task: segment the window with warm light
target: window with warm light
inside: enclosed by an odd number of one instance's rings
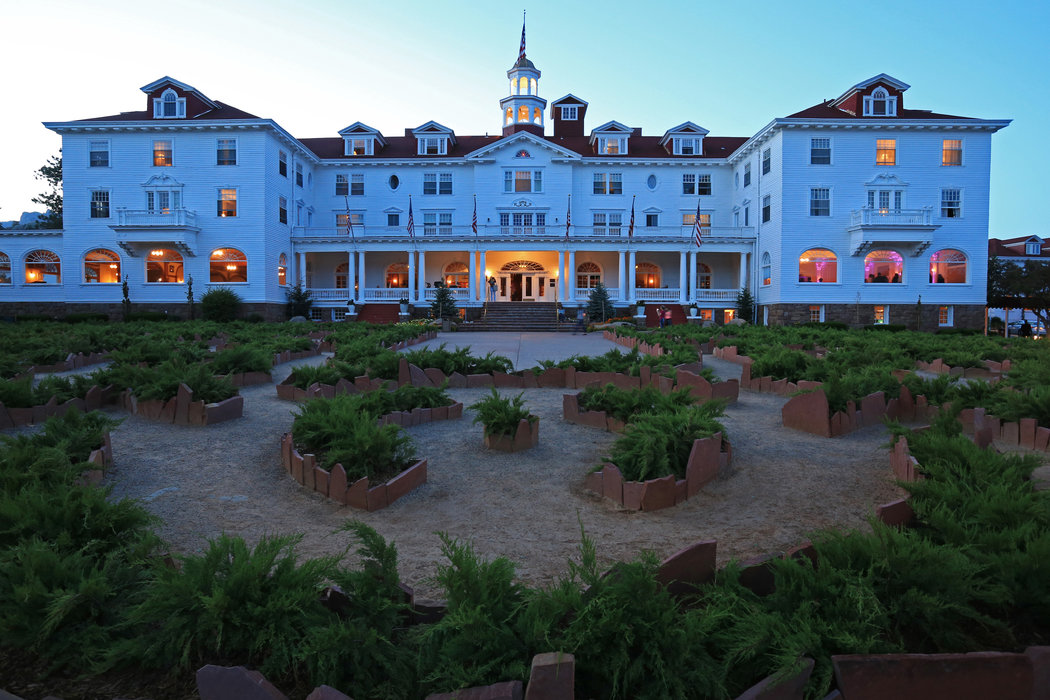
[[[407,263],[394,263],[387,267],[385,275],[385,284],[386,288],[408,288],[408,277],[409,269]]]
[[[799,258],[799,283],[837,283],[837,256],[832,250],[818,248],[805,251]]]
[[[728,323],[734,319],[736,313],[735,309],[725,309],[723,312],[724,318],[722,323]]]
[[[537,125],[542,125],[543,121],[542,116],[542,110],[539,108],[533,108],[533,123]]]
[[[941,218],[961,218],[961,190],[956,188],[941,189]]]
[[[598,138],[598,154],[603,155],[612,155],[627,154],[627,137],[602,136]]]
[[[247,260],[245,254],[236,248],[221,248],[212,251],[209,261],[209,281],[213,283],[240,283],[247,282]]]
[[[864,280],[865,284],[874,283],[903,283],[903,257],[895,251],[889,250],[875,250],[866,255],[864,261]]]
[[[84,255],[84,283],[92,283],[113,284],[121,282],[120,265],[119,255],[109,249],[95,249]]]
[[[11,270],[11,264],[10,257],[5,253],[0,253],[0,285],[10,284],[12,283]]]
[[[505,114],[505,123],[509,125],[513,123],[513,110],[511,107],[507,107]]]
[[[349,214],[341,213],[336,215],[336,225],[338,230],[345,233],[347,229],[348,219],[356,230],[362,227],[364,223],[364,213],[352,212]]]
[[[223,188],[218,190],[217,205],[217,216],[221,218],[237,217],[237,190],[232,188]]]
[[[346,139],[345,146],[345,155],[352,156],[372,155],[373,151],[373,139],[369,138],[355,138],[353,139]]]
[[[700,262],[697,266],[697,270],[696,289],[711,289],[712,283],[712,270],[708,264]]]
[[[694,226],[697,220],[697,214],[694,212],[686,212],[682,214],[682,226],[691,230]],[[701,229],[708,229],[711,225],[711,213],[699,213],[699,224]]]
[[[942,166],[962,166],[962,140],[958,139],[944,139],[942,143]]]
[[[504,192],[508,193],[543,192],[543,170],[504,170]],[[451,181],[448,186],[451,187]]]
[[[876,139],[876,164],[891,166],[896,164],[896,139]]]
[[[237,164],[237,142],[236,138],[218,138],[216,145],[216,164],[220,166],[229,166]]]
[[[580,264],[577,267],[576,287],[580,289],[594,289],[601,281],[601,268],[594,262],[587,261]]]
[[[282,253],[278,257],[277,276],[279,286],[287,286],[287,269],[288,263],[286,254]]]
[[[110,218],[110,202],[108,190],[94,190],[91,192],[90,209],[90,219]]]
[[[954,322],[953,306],[938,306],[938,327],[951,327]]]
[[[953,249],[944,249],[932,253],[930,260],[930,271],[929,282],[936,284],[965,284],[967,280],[967,259],[965,254],[961,251]]]
[[[824,321],[824,305],[809,305],[809,321],[819,323]]]
[[[661,268],[652,262],[640,262],[636,264],[635,273],[635,288],[661,288]]]
[[[830,216],[830,188],[810,188],[810,216]]]
[[[153,140],[153,165],[158,166],[169,167],[173,165],[173,143],[171,139]]]
[[[703,321],[713,321],[713,309],[699,309],[699,318]]]
[[[600,195],[607,195],[622,194],[623,190],[622,179],[622,173],[594,173],[593,184],[593,194]]]
[[[763,252],[761,260],[761,268],[762,286],[768,286],[771,284],[771,255],[767,252]]]
[[[529,121],[529,110],[528,106],[524,105],[520,105],[518,108],[517,122],[522,123]]]
[[[469,282],[469,270],[467,265],[462,262],[453,262],[445,267],[443,274],[443,279],[445,286],[452,288],[468,288]]]
[[[89,167],[109,167],[110,163],[110,149],[108,140],[93,140],[89,142],[89,154],[88,163]]]
[[[152,284],[183,283],[183,257],[179,252],[171,249],[151,249],[146,258],[146,282]]]
[[[25,261],[25,278],[27,283],[34,284],[61,284],[61,261],[59,256],[50,250],[34,250],[27,254]]]
[[[873,323],[877,325],[884,325],[889,323],[888,307],[881,305],[877,305],[873,307]]]

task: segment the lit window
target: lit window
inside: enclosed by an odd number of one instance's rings
[[[61,262],[59,256],[50,250],[34,250],[27,254],[25,261],[25,277],[26,283],[37,284],[61,284]]]
[[[348,177],[344,174],[337,174],[335,184],[335,196],[348,196],[349,190]]]
[[[511,107],[507,107],[505,115],[505,123],[509,125],[513,122],[513,110]]]
[[[881,305],[877,305],[873,307],[873,322],[877,325],[883,325],[888,324],[889,320],[888,307]]]
[[[603,136],[598,138],[598,154],[605,155],[618,155],[627,153],[627,137],[610,137]]]
[[[173,166],[173,144],[171,140],[153,140],[153,166]]]
[[[799,258],[799,283],[837,283],[837,257],[831,250],[818,248],[805,251]]]
[[[352,174],[350,180],[350,196],[359,196],[364,195],[364,178],[363,174]]]
[[[183,283],[183,257],[179,252],[171,249],[152,249],[146,257],[146,283],[154,284]]]
[[[636,288],[660,288],[662,283],[661,267],[649,262],[640,262],[636,264],[635,273],[635,284]]]
[[[279,151],[278,158],[278,171],[280,176],[287,177],[288,167],[287,155],[284,151]]]
[[[278,207],[278,216],[279,222],[283,224],[287,224],[288,217],[287,214],[287,200],[284,196],[279,196]]]
[[[408,288],[408,275],[409,269],[407,263],[395,263],[388,266],[385,275],[385,286],[388,288]]]
[[[700,262],[697,266],[697,274],[696,289],[711,289],[712,279],[712,270],[708,264]]]
[[[169,88],[163,93],[161,97],[153,99],[154,111],[154,118],[185,118],[186,114],[186,99],[178,97],[177,93],[173,90]]]
[[[240,283],[247,282],[247,260],[244,253],[234,248],[221,248],[212,251],[209,261],[209,281],[213,283]]]
[[[724,317],[723,322],[727,323],[731,321],[735,318],[735,309],[725,309],[723,312]]]
[[[863,101],[863,112],[864,116],[896,116],[896,105],[897,99],[894,95],[892,98],[884,88],[878,87],[868,96],[864,96]]]
[[[876,148],[876,165],[896,165],[896,139],[877,139]]]
[[[831,164],[831,147],[830,138],[811,138],[811,164]]]
[[[958,250],[952,249],[944,249],[935,252],[930,259],[930,274],[929,279],[930,283],[964,284],[967,280],[967,260],[965,254]]]
[[[356,156],[365,155],[371,155],[373,148],[372,144],[373,140],[369,138],[367,139],[346,139],[346,155]]]
[[[751,163],[746,163],[744,167],[744,171],[743,180],[744,187],[747,187],[751,185]]]
[[[763,175],[770,173],[771,169],[771,149],[763,149],[762,156],[761,167],[761,171]]]
[[[769,222],[771,218],[771,196],[767,195],[763,197],[762,206],[762,222]]]
[[[542,176],[542,171],[538,170],[534,171],[522,170],[504,170],[504,192],[512,193],[529,192],[542,192],[543,181]],[[450,194],[451,192],[451,175],[448,184]]]
[[[87,253],[84,258],[84,283],[91,283],[115,284],[121,282],[120,265],[120,257],[114,252],[107,249],[96,249]]]
[[[279,286],[287,286],[287,254],[281,253],[278,260],[278,265],[277,269],[278,281]]]
[[[901,283],[903,279],[903,257],[898,253],[891,250],[874,250],[866,256],[864,262],[864,283]]]
[[[561,106],[561,120],[568,121],[574,121],[578,119],[578,106]]]
[[[103,140],[94,140],[89,142],[89,167],[109,167],[109,160],[110,156],[109,149],[109,141]]]
[[[811,188],[810,207],[810,216],[830,216],[830,188]]]
[[[687,212],[682,214],[682,227],[692,231],[698,215],[694,212]],[[700,229],[706,229],[710,228],[711,222],[711,215],[708,213],[699,214]]]
[[[583,262],[577,266],[577,278],[576,287],[583,289],[594,289],[601,281],[601,269],[595,262]]]
[[[942,189],[941,194],[941,218],[957,218],[961,217],[961,190],[953,188],[949,189]]]
[[[359,228],[363,226],[364,222],[364,214],[352,212],[349,214],[336,214],[336,227],[342,232],[346,232],[349,215],[349,221],[352,222],[354,228]]]
[[[237,142],[235,138],[221,138],[217,140],[216,155],[217,159],[216,164],[221,166],[228,165],[237,165]]]
[[[95,190],[91,192],[90,211],[90,218],[94,219],[99,218],[110,218],[110,211],[109,190]]]
[[[10,257],[5,253],[0,253],[0,284],[12,284],[11,273],[11,264]]]
[[[954,321],[953,306],[938,306],[938,326],[943,327],[951,327]]]
[[[763,286],[767,286],[771,284],[771,257],[768,252],[764,252],[761,259],[761,267],[762,265],[761,273]]]
[[[809,305],[809,318],[810,322],[824,322],[824,305]]]
[[[153,213],[158,213],[167,214],[174,210],[181,209],[181,190],[177,189],[167,190],[152,189],[146,191],[146,209]]]
[[[942,166],[962,166],[962,141],[957,139],[944,139],[942,147]]]
[[[228,188],[226,189],[219,189],[217,201],[217,216],[223,218],[237,216],[237,189]]]
[[[467,288],[469,281],[469,268],[464,262],[453,262],[445,267],[443,274],[443,281],[446,286],[452,288]]]
[[[594,173],[593,194],[622,194],[622,173]]]

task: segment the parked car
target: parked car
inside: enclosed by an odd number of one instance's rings
[[[1045,325],[1037,321],[1028,321],[1031,331],[1031,335],[1034,337],[1046,337],[1046,330]],[[1010,336],[1014,337],[1021,334],[1021,330],[1025,322],[1023,321],[1012,321],[1007,324]]]

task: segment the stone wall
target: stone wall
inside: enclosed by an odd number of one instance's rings
[[[90,313],[106,314],[111,321],[121,320],[124,315],[120,298],[112,303],[35,302],[23,301],[0,302],[0,317],[12,318],[23,315],[45,315],[55,318],[60,318],[69,314]],[[244,302],[241,307],[241,318],[257,313],[267,321],[286,321],[285,305],[268,303]],[[189,319],[189,314],[186,302],[172,303],[136,303],[132,301],[131,312],[159,312],[178,319]],[[196,306],[196,318],[202,318],[199,302]]]
[[[940,329],[938,322],[938,304],[887,304],[890,324],[904,326],[911,330],[934,332]],[[859,327],[874,324],[873,310],[874,304],[863,303],[861,304],[824,304],[825,314],[825,322],[834,322],[843,323],[851,327]],[[810,322],[810,304],[772,304],[762,307],[768,310],[768,326],[795,325]],[[953,304],[953,328],[984,329],[985,306]]]

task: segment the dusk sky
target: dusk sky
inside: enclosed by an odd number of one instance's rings
[[[416,0],[174,2],[165,4],[102,0],[91,2],[0,0],[5,32],[0,44],[0,117],[3,163],[0,173],[0,220],[17,219],[22,211],[40,209],[30,199],[44,188],[32,175],[60,146],[60,137],[44,129],[40,122],[72,120],[144,109],[145,98],[138,88],[166,75],[196,87],[210,98],[275,121],[298,138],[331,136],[357,120],[392,135],[434,119],[461,134],[497,133],[501,125],[498,100],[507,94],[506,71],[516,59],[523,9],[527,10],[527,55],[541,71],[540,95],[550,101],[570,92],[589,102],[587,130],[613,119],[655,135],[688,119],[708,129],[712,136],[751,136],[772,120],[836,96],[862,80],[884,72],[912,86],[906,97],[907,107],[971,117],[1013,119],[1013,124],[993,136],[990,234],[996,238],[1033,234],[1050,237],[1050,217],[1031,222],[1031,206],[1046,197],[1035,174],[1050,160],[1050,92],[1047,79],[1050,2],[894,1],[861,4],[840,2],[770,3],[674,2],[590,3],[544,0],[519,3],[423,2]]]

